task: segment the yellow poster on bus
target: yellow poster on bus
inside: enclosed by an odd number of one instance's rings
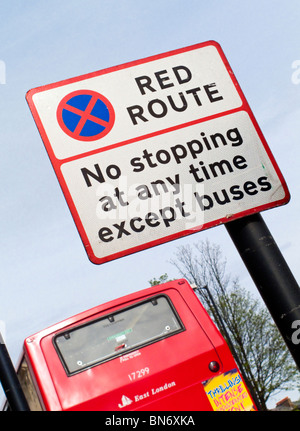
[[[234,369],[230,371],[212,378],[202,383],[206,394],[214,411],[252,411],[256,410],[248,391],[237,369]]]

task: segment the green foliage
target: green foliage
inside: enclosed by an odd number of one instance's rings
[[[154,278],[150,280],[149,279],[149,283],[152,287],[153,286],[165,283],[169,281],[172,281],[168,279],[168,276],[165,272],[165,274],[161,275],[158,279]]]

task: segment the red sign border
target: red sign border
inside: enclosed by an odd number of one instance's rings
[[[40,134],[55,172],[79,233],[87,254],[91,262],[96,264],[100,264],[120,258],[180,238],[232,221],[236,219],[283,205],[288,203],[290,199],[290,194],[287,185],[249,105],[220,45],[214,41],[208,41],[182,48],[155,55],[138,60],[79,76],[29,90],[26,95],[26,99]],[[195,228],[191,230],[186,230],[143,244],[100,258],[95,255],[71,195],[61,171],[61,165],[70,161],[108,150],[175,130],[228,115],[240,111],[247,112],[268,156],[270,161],[274,168],[284,190],[285,194],[283,199],[246,210],[227,217],[221,218]],[[182,124],[121,142],[115,143],[106,147],[61,160],[57,159],[55,155],[43,125],[33,101],[33,96],[38,93],[62,86],[132,67],[187,52],[206,47],[207,46],[214,46],[217,50],[242,101],[242,105],[237,108],[193,121]]]

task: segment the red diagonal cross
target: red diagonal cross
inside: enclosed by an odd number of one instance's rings
[[[91,99],[87,106],[85,110],[82,110],[72,106],[65,103],[65,104],[62,108],[74,113],[80,116],[81,118],[78,123],[73,133],[73,136],[79,136],[87,120],[89,120],[100,125],[107,128],[108,122],[92,115],[91,114],[92,111],[98,99],[96,95],[92,95]]]

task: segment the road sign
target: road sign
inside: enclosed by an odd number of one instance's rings
[[[91,262],[98,264],[245,216],[287,203],[289,194],[286,184],[247,102],[219,45],[214,42],[206,42],[31,90],[27,93],[27,100]]]

